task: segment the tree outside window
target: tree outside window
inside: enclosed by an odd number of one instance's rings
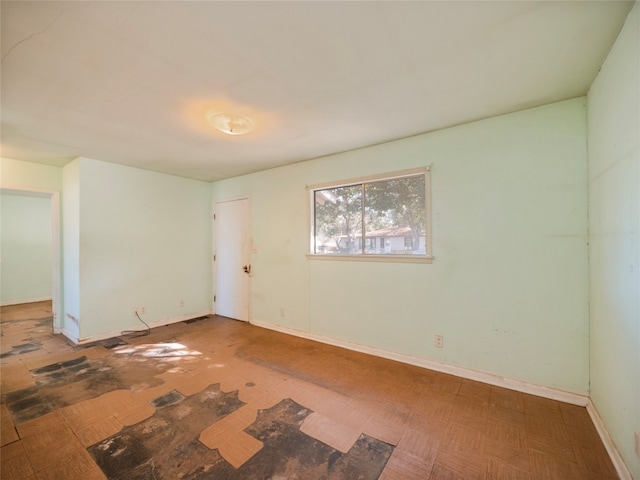
[[[426,255],[427,243],[426,178],[424,173],[319,189],[313,191],[314,205],[314,223],[313,254],[360,255]]]

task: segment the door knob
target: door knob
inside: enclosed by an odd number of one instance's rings
[[[248,274],[249,274],[251,270],[251,266],[250,264],[248,265],[244,265],[243,267],[243,271]]]

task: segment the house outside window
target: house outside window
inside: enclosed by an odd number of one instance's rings
[[[311,214],[310,257],[337,257],[362,260],[367,259],[410,259],[419,260],[431,259],[430,222],[430,173],[427,168],[377,177],[308,187],[310,192]]]

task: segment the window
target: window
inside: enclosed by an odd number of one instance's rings
[[[431,250],[429,212],[429,171],[425,168],[357,181],[350,181],[309,187],[311,203],[311,257],[348,257],[352,259],[418,259],[431,259]]]

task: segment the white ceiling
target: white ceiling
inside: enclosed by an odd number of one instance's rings
[[[78,155],[203,180],[216,180],[382,142],[586,94],[633,4],[610,1],[542,1],[316,2],[98,1],[52,2],[2,1],[1,153],[3,157],[62,166]],[[226,136],[207,125],[206,116],[209,111],[228,111],[252,118],[255,130],[245,136]]]

